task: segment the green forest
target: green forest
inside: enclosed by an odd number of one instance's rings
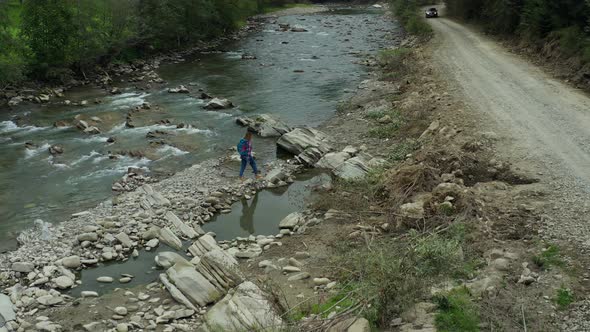
[[[0,85],[10,84],[26,78],[46,80],[58,79],[92,69],[98,64],[106,64],[113,61],[126,61],[160,51],[187,48],[196,42],[211,39],[232,31],[244,25],[246,18],[252,15],[295,4],[297,0],[0,0]]]
[[[468,20],[475,21],[484,25],[488,32],[503,35],[516,35],[524,41],[540,47],[549,42],[559,42],[560,50],[568,56],[576,56],[586,63],[590,63],[590,0],[585,0],[446,0],[449,15]]]

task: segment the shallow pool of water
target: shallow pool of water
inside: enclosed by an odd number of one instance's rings
[[[202,227],[206,232],[215,232],[217,241],[231,240],[237,237],[247,237],[251,235],[274,235],[279,233],[278,223],[291,212],[301,211],[312,196],[311,187],[331,181],[328,175],[315,172],[311,172],[300,176],[291,186],[260,191],[249,200],[243,200],[233,204],[231,213],[218,215]],[[155,281],[163,271],[155,267],[154,258],[159,251],[176,251],[163,244],[154,250],[148,251],[142,250],[138,258],[131,258],[125,262],[118,262],[107,264],[102,264],[98,267],[81,271],[82,285],[71,290],[70,294],[77,296],[84,290],[92,290],[101,293],[107,292],[115,288],[129,288]],[[118,282],[122,274],[130,274],[134,277],[130,283],[122,284]],[[95,279],[101,276],[110,276],[116,280],[112,283],[98,283]],[[181,253],[182,255],[193,242],[187,240]]]

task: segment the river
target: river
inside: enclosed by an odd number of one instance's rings
[[[235,124],[235,118],[242,115],[272,114],[295,126],[316,126],[330,118],[336,110],[337,103],[368,76],[367,68],[359,63],[363,57],[393,43],[392,39],[398,36],[399,28],[395,23],[381,17],[383,9],[342,9],[310,15],[297,15],[278,17],[276,24],[266,24],[262,30],[251,34],[242,40],[223,45],[224,52],[195,55],[180,63],[162,65],[156,72],[167,82],[144,91],[138,90],[129,82],[115,82],[123,94],[111,95],[99,88],[80,87],[66,92],[66,99],[73,101],[101,99],[103,103],[84,106],[67,106],[62,103],[28,104],[0,110],[0,239],[32,225],[36,218],[55,223],[69,218],[70,214],[92,207],[112,197],[111,185],[131,166],[143,167],[156,177],[166,176],[200,161],[220,155],[236,144],[245,131]],[[184,94],[170,94],[167,89],[182,84],[193,90],[201,88],[211,95],[230,99],[238,107],[222,111],[207,111],[202,108],[204,101]],[[62,120],[71,121],[77,114],[99,117],[101,134],[89,136],[74,128],[53,128],[52,123]],[[261,163],[277,157],[273,139],[256,139],[254,145]],[[142,113],[135,128],[124,128],[126,111],[147,101],[155,107]],[[152,147],[146,133],[157,130],[167,131],[166,145]],[[110,160],[109,151],[144,151],[144,158],[122,157]],[[303,26],[308,32],[277,31],[279,23]],[[64,154],[53,157],[47,152],[50,145],[61,145],[64,149]],[[255,55],[257,59],[247,61],[240,58],[243,53]],[[189,124],[188,128],[176,129],[178,123]],[[155,124],[164,119],[175,125]],[[115,144],[106,143],[109,137],[116,138]]]

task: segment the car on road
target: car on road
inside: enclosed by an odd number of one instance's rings
[[[433,7],[433,8],[428,9],[425,13],[425,17],[428,18],[434,18],[438,17],[438,13],[437,9]]]

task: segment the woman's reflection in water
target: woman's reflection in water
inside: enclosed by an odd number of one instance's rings
[[[255,234],[254,225],[254,212],[255,212],[258,200],[258,194],[255,194],[253,199],[250,205],[248,205],[248,200],[242,198],[242,213],[240,219],[240,225],[242,229],[250,234]]]

